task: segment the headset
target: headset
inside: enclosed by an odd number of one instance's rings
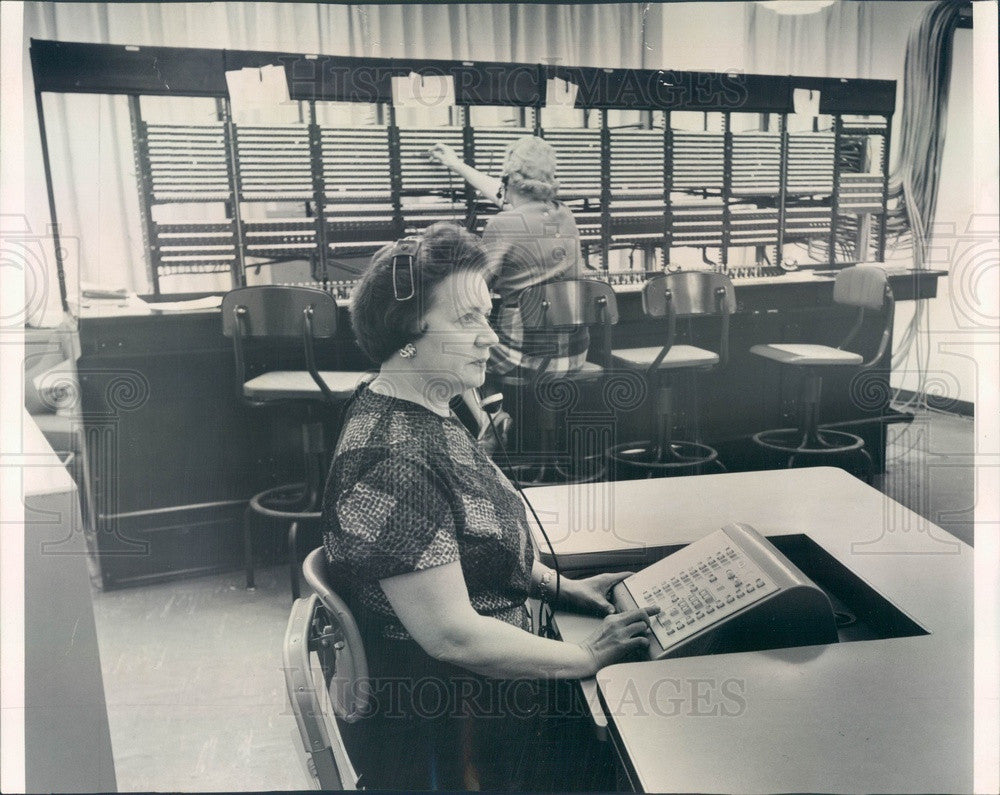
[[[396,241],[390,253],[390,263],[392,278],[394,299],[399,302],[410,300],[414,297],[416,284],[414,269],[423,241],[423,236],[409,236]],[[408,269],[409,281],[408,289],[400,289],[399,274],[403,268]]]

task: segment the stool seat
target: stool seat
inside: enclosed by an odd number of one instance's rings
[[[752,346],[750,350],[752,354],[773,360],[782,364],[802,366],[816,366],[861,365],[864,360],[861,355],[845,350],[817,344],[785,344],[764,344]]]
[[[556,379],[577,382],[588,382],[600,379],[605,373],[605,367],[592,362],[585,362],[580,368],[565,372],[552,370],[548,370],[537,376],[533,373],[526,374],[522,371],[514,371],[499,378],[504,386],[523,387],[528,385],[537,378],[542,380],[549,379]]]
[[[687,368],[718,365],[720,358],[715,352],[689,345],[673,345],[668,351],[659,364],[657,369],[668,369]],[[642,348],[615,350],[611,360],[617,364],[645,369],[651,366],[662,350],[662,345]]]
[[[255,400],[309,399],[317,400],[322,398],[319,388],[308,371],[304,370],[289,371],[278,370],[264,373],[249,380],[242,385],[245,397]],[[352,395],[360,380],[366,373],[362,371],[319,371],[319,375],[335,399],[347,399]]]
[[[836,276],[833,295],[834,303],[854,308],[854,323],[837,347],[815,344],[780,343],[756,345],[750,348],[750,353],[774,361],[778,366],[796,368],[800,384],[799,406],[800,420],[797,428],[782,428],[763,430],[752,435],[751,440],[761,448],[782,454],[786,459],[786,467],[793,467],[800,457],[826,462],[837,456],[855,454],[865,463],[867,480],[874,471],[873,459],[864,446],[864,439],[858,435],[824,427],[819,418],[824,368],[841,368],[845,366],[866,369],[876,366],[887,352],[891,336],[894,300],[884,269],[870,264],[844,267]],[[882,333],[877,352],[869,359],[848,349],[865,322],[865,314],[870,311],[881,311]]]

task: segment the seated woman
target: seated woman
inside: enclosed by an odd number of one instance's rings
[[[488,321],[491,304],[485,277],[487,256],[474,237],[454,224],[439,223],[428,228],[420,240],[408,239],[380,251],[352,293],[351,320],[358,343],[379,368],[377,376],[359,389],[346,418],[328,478],[323,505],[324,544],[339,586],[354,610],[363,635],[373,679],[373,714],[345,730],[354,761],[371,788],[517,788],[516,765],[531,735],[531,722],[538,709],[531,699],[539,679],[591,677],[601,668],[646,645],[646,610],[615,614],[606,593],[624,574],[608,574],[580,580],[560,578],[559,604],[607,615],[598,630],[581,645],[532,635],[526,597],[554,598],[554,573],[536,560],[522,499],[448,408],[451,397],[482,385],[490,349],[498,340]]]
[[[489,287],[502,299],[496,325],[500,339],[490,354],[488,393],[498,387],[495,378],[517,369],[538,370],[545,354],[553,356],[546,371],[558,373],[579,369],[586,360],[589,338],[585,328],[570,332],[525,332],[521,326],[519,312],[511,299],[527,287],[558,279],[579,278],[582,274],[582,259],[578,229],[570,209],[556,199],[558,188],[555,151],[546,140],[533,136],[523,136],[508,145],[499,180],[483,173],[462,161],[451,147],[439,143],[430,148],[429,157],[454,171],[502,209],[488,220],[483,231],[482,241],[490,260]]]

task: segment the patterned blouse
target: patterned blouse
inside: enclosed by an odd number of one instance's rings
[[[377,623],[384,638],[411,639],[391,608],[378,580],[460,560],[472,607],[478,612],[531,631],[525,607],[534,555],[523,503],[511,484],[455,418],[444,418],[415,403],[378,394],[362,385],[347,418],[326,485],[323,508],[324,543],[330,564],[346,579],[351,601]]]

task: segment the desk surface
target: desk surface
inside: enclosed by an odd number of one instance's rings
[[[83,319],[91,319],[156,315],[205,313],[216,314],[221,303],[221,294],[217,294],[171,302],[148,302],[134,294],[119,298],[84,298],[74,302],[74,314]],[[786,272],[777,276],[745,277],[734,277],[734,285],[737,289],[832,283],[834,279],[834,272],[821,266]],[[890,264],[884,267],[890,279],[898,280],[906,277],[935,279],[947,275],[947,271],[926,269],[919,271]],[[614,293],[621,295],[636,294],[643,290],[642,280],[633,284],[613,284]],[[337,303],[343,309],[349,304],[347,298],[338,298]],[[298,286],[320,286],[303,284]]]
[[[22,408],[21,426],[22,430],[22,450],[25,457],[22,469],[22,478],[23,492],[26,497],[50,494],[75,493],[76,487],[63,462],[55,453],[32,417]]]
[[[24,520],[24,715],[25,787],[30,792],[116,792],[116,782],[93,611],[86,553],[76,485],[31,417],[22,413]]]
[[[928,635],[780,650],[621,664],[606,668],[596,677],[614,740],[637,785],[648,791],[791,792],[970,792],[973,785],[973,643],[972,548],[839,469],[813,468],[626,482],[535,488],[528,494],[546,525],[557,554],[689,543],[731,521],[748,522],[765,535],[805,533],[926,630]],[[587,631],[587,623],[575,620],[563,637]]]

